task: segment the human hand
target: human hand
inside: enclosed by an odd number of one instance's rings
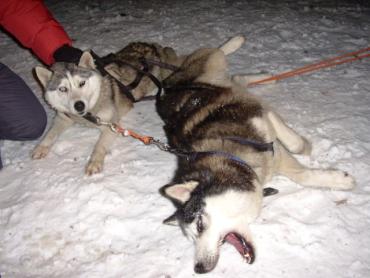
[[[73,63],[78,64],[81,56],[82,56],[83,52],[83,51],[77,48],[67,45],[63,45],[63,46],[56,50],[53,55],[55,62],[62,62]]]

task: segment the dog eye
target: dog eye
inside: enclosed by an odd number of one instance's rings
[[[68,90],[65,86],[61,86],[60,88],[59,86],[59,91],[64,93],[65,92],[69,91]]]
[[[80,88],[84,86],[86,82],[87,81],[81,81],[79,84],[79,86]]]
[[[199,215],[199,216],[196,223],[196,227],[199,234],[201,234],[204,230],[204,226],[203,222],[202,215]]]

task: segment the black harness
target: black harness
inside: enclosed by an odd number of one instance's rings
[[[110,54],[106,57],[102,58],[92,51],[91,50],[91,54],[95,61],[96,66],[99,72],[104,76],[108,76],[114,80],[115,80],[121,92],[128,98],[133,102],[139,102],[134,97],[131,91],[137,87],[141,81],[144,76],[150,77],[151,81],[158,87],[157,95],[160,95],[162,90],[162,84],[153,74],[149,72],[149,64],[156,65],[162,67],[167,67],[168,69],[175,70],[178,68],[172,65],[166,64],[155,60],[143,58],[139,59],[139,61],[144,67],[141,69],[127,62],[117,59],[114,54]],[[119,65],[127,66],[135,70],[137,74],[134,80],[129,84],[125,85],[119,80],[107,72],[104,67],[110,63],[115,63]]]

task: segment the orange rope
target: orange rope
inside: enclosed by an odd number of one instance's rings
[[[114,127],[114,131],[123,135],[124,136],[130,136],[136,139],[141,141],[142,142],[147,145],[151,143],[153,141],[153,137],[147,136],[142,135],[138,134],[131,130],[125,129],[120,126],[116,124],[114,124],[113,129]]]
[[[289,71],[267,78],[249,83],[248,86],[253,86],[267,82],[277,80],[279,80],[295,76],[314,71],[319,69],[324,68],[330,67],[358,60],[365,58],[370,57],[370,53],[365,53],[370,51],[370,47],[335,57],[331,58],[309,65],[293,70]]]
[[[130,130],[127,130],[127,134],[132,137],[139,140],[145,144],[146,145],[150,144],[152,142],[153,138],[154,137],[140,135]]]

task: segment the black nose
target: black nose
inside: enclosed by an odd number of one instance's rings
[[[208,272],[205,267],[203,263],[196,263],[194,269],[195,272],[201,274]]]
[[[77,101],[76,103],[75,101],[74,107],[77,112],[83,112],[85,108],[85,104],[81,101]]]

